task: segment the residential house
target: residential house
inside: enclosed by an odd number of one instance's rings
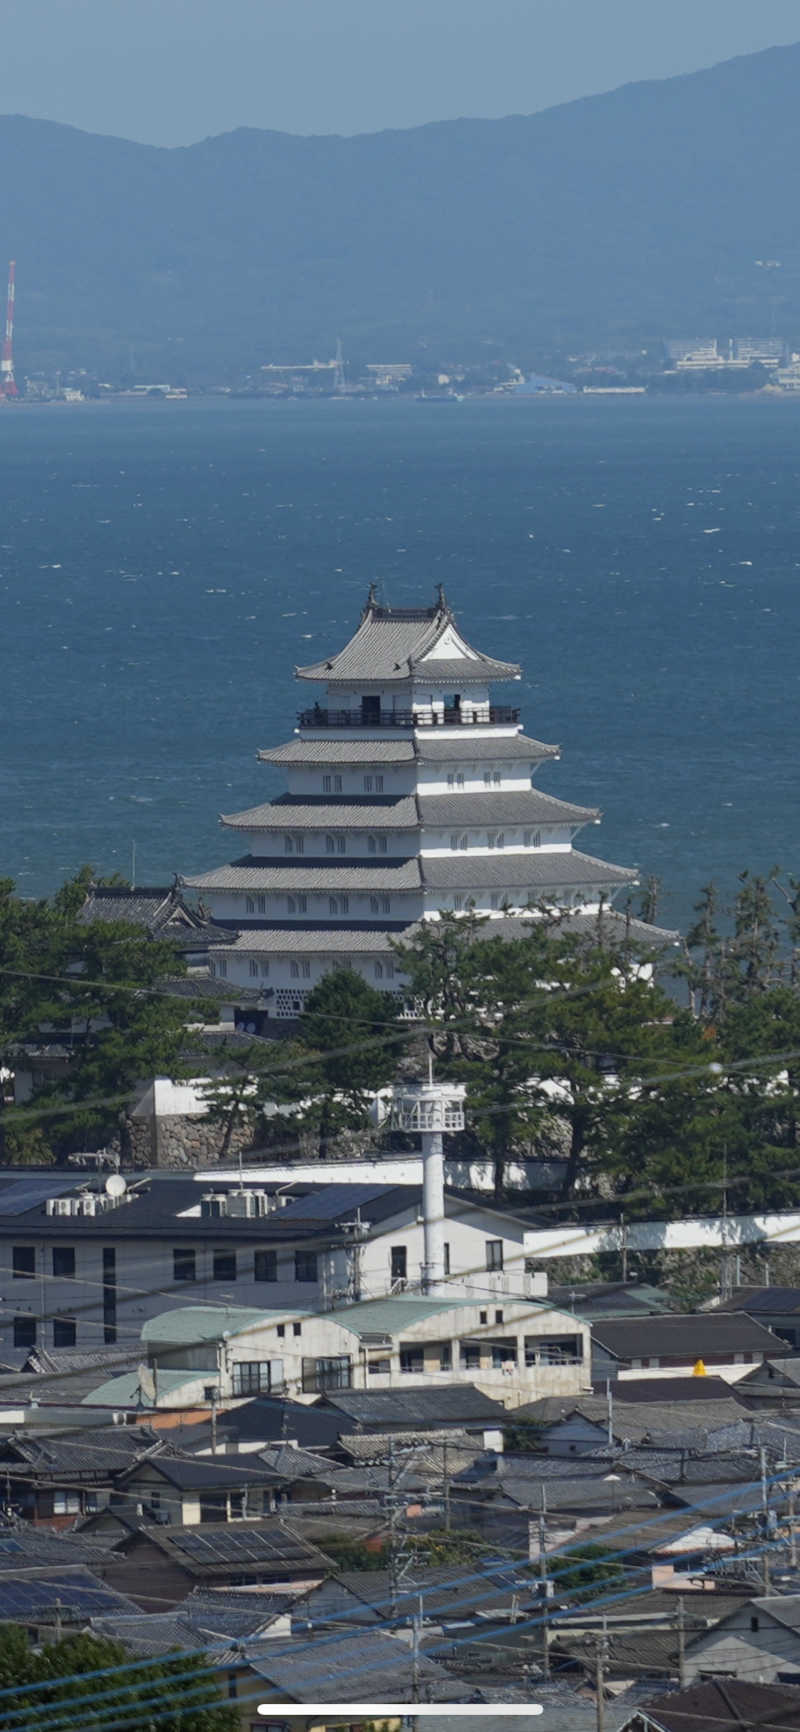
[[[148,1428],[101,1427],[96,1430],[42,1438],[29,1434],[14,1433],[0,1440],[0,1482],[4,1482],[6,1505],[16,1516],[36,1526],[68,1530],[83,1517],[107,1506],[118,1483],[134,1463],[150,1457],[162,1447],[162,1439]]]
[[[800,1348],[800,1287],[777,1286],[738,1286],[728,1298],[719,1301],[715,1308],[726,1312],[745,1313],[760,1322],[794,1349]]]
[[[738,1679],[718,1680],[710,1683],[696,1684],[670,1694],[661,1694],[632,1709],[615,1728],[615,1732],[745,1732],[754,1727],[759,1732],[800,1732],[800,1689],[785,1685],[766,1685]]]
[[[745,1677],[750,1681],[768,1684],[800,1684],[800,1594],[782,1594],[757,1597],[745,1601],[735,1608],[714,1628],[689,1640],[686,1647],[685,1670],[687,1682],[706,1682],[713,1678]]]
[[[592,1383],[658,1374],[662,1377],[691,1374],[698,1362],[732,1383],[768,1357],[779,1357],[790,1352],[770,1330],[744,1313],[710,1312],[685,1315],[673,1314],[595,1320],[592,1326]]]
[[[309,1587],[331,1573],[332,1564],[321,1550],[279,1517],[183,1527],[148,1524],[117,1512],[104,1512],[101,1517],[90,1518],[81,1532],[103,1531],[107,1547],[99,1566],[104,1580],[147,1610],[152,1608],[153,1593],[164,1607],[181,1603],[195,1587],[293,1584],[296,1589]],[[109,1517],[117,1522],[117,1537],[112,1537]]]

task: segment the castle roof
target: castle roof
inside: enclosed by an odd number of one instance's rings
[[[307,860],[302,864],[252,856],[183,881],[187,886],[200,890],[289,891],[319,891],[338,894],[356,891],[374,892],[463,889],[466,893],[484,888],[527,890],[534,894],[565,887],[619,886],[638,882],[637,871],[621,868],[572,849],[508,853],[504,850],[482,855],[466,851],[440,856],[416,856],[397,862]]]
[[[319,681],[397,682],[432,674],[445,681],[520,678],[519,665],[501,661],[473,649],[459,633],[451,610],[440,586],[437,602],[430,608],[397,609],[377,604],[372,586],[356,633],[340,651],[324,660],[295,670],[297,678]]]
[[[559,757],[561,748],[528,737],[523,734],[487,735],[465,725],[458,736],[450,732],[444,738],[432,727],[418,730],[416,738],[378,740],[367,736],[360,740],[298,737],[275,747],[260,750],[257,755],[261,761],[279,765],[336,765],[371,766],[388,763],[409,763],[415,760],[434,763],[524,761]]]
[[[599,811],[565,802],[532,788],[521,790],[479,790],[465,799],[464,793],[424,796],[342,797],[335,801],[326,796],[284,795],[270,802],[220,818],[227,828],[250,830],[320,830],[333,829],[404,830],[454,824],[473,828],[488,825],[584,824],[599,819]]]

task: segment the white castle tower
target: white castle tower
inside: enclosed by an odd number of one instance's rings
[[[520,668],[474,650],[462,636],[441,587],[433,607],[400,609],[379,605],[371,588],[358,629],[344,648],[322,661],[296,670],[296,678],[325,687],[321,700],[301,711],[292,741],[258,753],[264,762],[286,768],[289,791],[270,802],[221,818],[240,846],[234,863],[182,880],[201,894],[213,920],[231,929],[231,946],[215,946],[212,967],[232,988],[258,989],[263,1018],[296,1018],[310,989],[330,968],[351,966],[379,989],[398,990],[398,967],[390,941],[444,912],[476,912],[497,921],[516,920],[543,905],[592,917],[622,887],[637,883],[637,875],[574,849],[574,836],[601,814],[540,793],[532,781],[541,764],[559,756],[558,748],[525,736],[517,707],[493,701],[492,686],[520,679]]]

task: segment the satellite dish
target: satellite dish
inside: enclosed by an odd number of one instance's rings
[[[126,1180],[122,1174],[114,1172],[109,1175],[105,1181],[105,1191],[108,1196],[112,1198],[120,1198],[127,1192],[127,1184]]]

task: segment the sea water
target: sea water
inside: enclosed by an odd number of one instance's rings
[[[46,894],[83,863],[130,876],[134,846],[137,882],[158,883],[221,862],[238,851],[217,818],[281,790],[278,775],[256,761],[256,749],[288,739],[311,689],[295,685],[292,669],[338,648],[355,627],[370,581],[388,603],[429,603],[442,582],[468,638],[486,652],[523,663],[522,683],[498,689],[498,700],[520,703],[528,733],[562,746],[563,759],[539,773],[539,785],[564,799],[604,808],[604,825],[583,831],[576,845],[662,879],[662,922],[685,924],[700,887],[712,877],[729,890],[742,869],[800,871],[796,754],[800,601],[800,401],[703,400],[391,401],[205,401],[0,407],[0,868],[26,895]]]

